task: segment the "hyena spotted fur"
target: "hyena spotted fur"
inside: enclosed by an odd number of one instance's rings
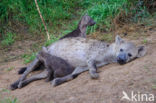
[[[78,37],[74,38],[66,38],[58,41],[54,43],[50,46],[48,48],[48,52],[51,56],[52,55],[62,58],[64,60],[68,61],[68,63],[74,67],[75,67],[74,71],[70,74],[66,76],[58,78],[56,78],[51,82],[53,86],[56,86],[63,83],[73,79],[75,75],[78,75],[83,72],[89,70],[89,71],[91,78],[96,79],[99,77],[97,72],[97,68],[101,67],[107,64],[117,62],[115,63],[124,64],[136,58],[144,56],[146,52],[146,50],[144,46],[137,46],[133,43],[122,39],[121,37],[117,36],[116,35],[115,42],[111,44],[105,43],[106,42],[90,39],[82,38]],[[27,80],[26,77],[31,71],[33,71],[38,64],[39,60],[37,58],[26,68],[28,68],[20,78],[19,80],[12,84],[13,85],[18,86],[16,87],[21,88],[23,83],[25,83],[23,81]]]

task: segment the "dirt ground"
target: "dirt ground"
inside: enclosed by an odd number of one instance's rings
[[[43,80],[36,81],[21,89],[18,89],[13,91],[5,92],[1,92],[1,98],[10,97],[10,96],[15,97],[22,103],[156,103],[156,47],[156,28],[146,32],[144,33],[149,35],[145,36],[147,37],[143,36],[140,37],[136,40],[132,40],[132,38],[130,37],[124,37],[131,40],[137,44],[142,44],[146,45],[147,49],[147,55],[141,58],[139,58],[131,62],[124,65],[114,64],[110,64],[101,68],[98,69],[100,75],[99,79],[95,80],[90,79],[88,72],[83,73],[73,80],[56,87],[52,87],[51,83],[47,83]],[[24,66],[22,60],[23,59],[19,59],[9,62],[1,63],[0,68],[0,89],[4,91],[4,89],[8,89],[10,84],[17,80],[20,76],[16,74],[20,67]],[[155,101],[151,102],[131,102],[127,100],[121,100],[122,94],[124,90],[129,96],[133,90],[135,93],[146,94],[144,93],[154,94],[155,96]],[[14,69],[10,70],[6,70],[6,68],[10,68],[11,67],[15,67]],[[146,38],[146,41],[143,39]]]

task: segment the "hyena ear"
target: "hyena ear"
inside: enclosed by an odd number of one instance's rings
[[[42,49],[42,51],[47,53],[48,52],[47,48],[43,46]]]
[[[84,15],[84,20],[87,21],[89,20],[89,17],[87,13]]]
[[[88,16],[88,12],[87,14],[86,12],[84,16]]]
[[[125,42],[124,41],[118,34],[115,38],[115,43],[118,44]]]
[[[146,46],[139,46],[138,49],[138,55],[137,56],[138,58],[141,57],[145,55],[147,51],[145,47]]]

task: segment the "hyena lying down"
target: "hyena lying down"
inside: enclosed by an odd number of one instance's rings
[[[91,78],[95,79],[98,78],[97,68],[98,68],[105,65],[110,63],[117,62],[120,64],[123,64],[128,62],[138,57],[141,57],[145,55],[146,51],[144,46],[140,46],[136,47],[136,45],[131,42],[126,41],[121,38],[118,36],[116,36],[115,42],[111,44],[108,44],[104,42],[96,40],[91,39],[87,39],[78,37],[74,38],[68,38],[60,40],[50,46],[49,45],[48,52],[50,54],[59,57],[67,61],[68,61],[68,63],[74,67],[75,67],[74,71],[70,74],[64,77],[59,78],[55,78],[52,82],[52,86],[56,86],[64,82],[74,79],[75,75],[78,75],[83,72],[89,70],[89,71]],[[39,61],[40,60],[36,59],[27,67],[27,69],[21,77],[21,78],[11,85],[18,86],[19,89],[20,88],[23,86],[26,76],[36,67]],[[28,79],[25,80],[29,80],[29,77]]]
[[[96,24],[96,23],[91,17],[86,14],[81,18],[81,19],[78,24],[77,28],[71,32],[60,38],[60,40],[65,38],[74,37],[82,37],[86,38],[86,30],[88,26],[92,26]],[[21,74],[28,68],[24,67],[22,68],[18,71],[18,74]],[[42,63],[39,64],[41,65],[38,65],[39,68],[43,68]]]
[[[66,61],[59,57],[55,56],[49,54],[47,48],[45,47],[43,47],[41,51],[38,53],[37,58],[41,62],[44,64],[45,68],[44,72],[40,73],[42,74],[35,75],[31,77],[30,78],[23,81],[22,86],[22,87],[28,84],[33,81],[42,79],[47,78],[46,81],[47,82],[54,79],[55,78],[59,77],[63,77],[70,74],[74,71],[74,67],[73,67]]]
[[[66,61],[59,57],[55,56],[49,54],[47,49],[46,47],[42,47],[42,50],[38,53],[37,57],[39,60],[40,61],[43,63],[48,72],[47,79],[46,81],[49,81],[57,77],[62,77],[72,73],[74,69],[74,67],[73,67]]]

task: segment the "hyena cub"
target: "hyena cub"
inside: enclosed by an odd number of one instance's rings
[[[64,36],[59,39],[62,39],[70,37],[82,37],[86,38],[86,32],[87,26],[92,26],[97,23],[91,18],[91,17],[86,14],[86,15],[83,16],[79,22],[77,28],[71,32]]]
[[[62,77],[72,73],[74,69],[74,67],[70,65],[70,64],[61,58],[56,56],[50,55],[48,52],[47,48],[45,47],[43,47],[41,51],[38,53],[37,58],[43,63],[46,68],[48,72],[47,78],[46,81],[49,81],[57,77]]]

